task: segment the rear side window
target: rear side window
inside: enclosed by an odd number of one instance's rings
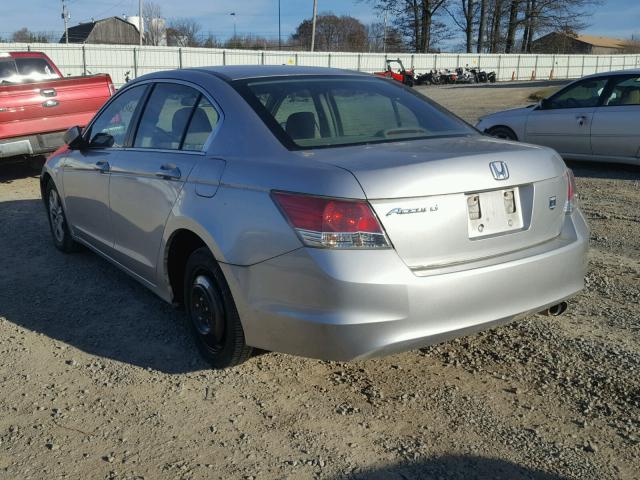
[[[597,106],[607,82],[607,78],[598,78],[596,79],[589,79],[570,86],[550,98],[550,105],[551,109],[579,108],[588,108]]]
[[[102,112],[98,116],[90,128],[89,137],[90,145],[97,148],[123,147],[125,142],[128,130],[135,111],[146,89],[146,86],[137,86],[129,89],[116,96]]]
[[[158,83],[151,94],[141,117],[133,147],[142,148],[176,150],[183,148],[189,150],[200,150],[217,122],[217,114],[209,102],[203,99],[198,91],[186,85],[166,83]]]
[[[16,65],[12,58],[4,60],[0,60],[0,83],[5,82],[9,82],[16,81],[16,76],[17,72]]]
[[[612,80],[613,84],[610,94],[603,104],[606,106],[619,106],[640,105],[640,77],[623,77],[621,78]]]

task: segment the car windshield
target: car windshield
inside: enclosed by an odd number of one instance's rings
[[[281,141],[290,149],[301,149],[423,139],[438,136],[451,136],[468,135],[477,133],[464,122],[419,94],[386,80],[357,76],[333,77],[266,78],[237,81],[234,85]]]

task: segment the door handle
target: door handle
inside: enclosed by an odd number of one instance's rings
[[[52,99],[50,99],[42,103],[42,106],[45,107],[55,107],[59,105],[59,101]]]
[[[110,170],[110,166],[108,162],[106,161],[99,161],[95,163],[95,169],[101,173],[108,173]]]
[[[171,179],[176,180],[181,178],[181,174],[180,169],[176,166],[172,164],[164,164],[160,166],[160,169],[154,174],[157,176],[166,179]]]
[[[40,91],[40,94],[45,97],[53,97],[57,95],[57,93],[55,89],[53,88],[49,88],[45,89],[41,89]]]

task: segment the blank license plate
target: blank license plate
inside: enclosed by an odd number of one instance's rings
[[[469,194],[466,195],[468,218],[468,234],[470,238],[484,237],[521,229],[523,224],[518,187],[508,189]]]

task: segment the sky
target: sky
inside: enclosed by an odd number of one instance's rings
[[[277,38],[278,30],[278,0],[153,0],[161,6],[164,18],[189,17],[196,19],[203,26],[203,32],[210,32],[222,40],[232,35],[235,23],[238,34],[249,34]],[[33,31],[62,32],[61,0],[3,0],[4,4],[0,10],[0,36],[7,38],[14,31],[25,26]],[[604,0],[604,5],[598,8],[594,16],[586,20],[591,25],[581,33],[626,38],[634,34],[640,34],[640,0]],[[138,0],[68,0],[68,7],[71,14],[70,25],[115,15],[137,15]],[[318,0],[320,13],[330,11],[339,15],[352,15],[366,24],[380,19],[368,0]],[[283,39],[287,38],[302,20],[311,17],[313,0],[281,0],[281,24]]]

